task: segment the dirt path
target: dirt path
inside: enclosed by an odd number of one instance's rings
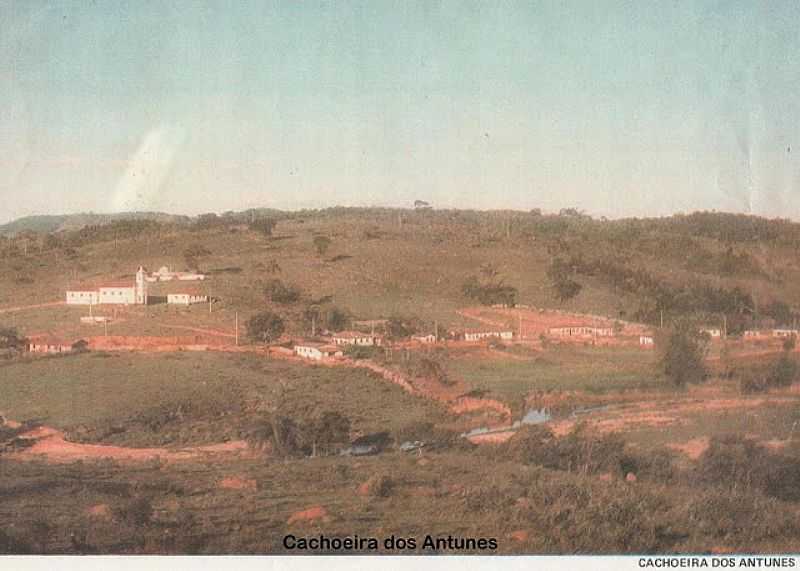
[[[44,303],[25,306],[18,306],[14,307],[0,308],[0,314],[16,312],[34,309],[36,309],[66,305],[66,301],[56,301],[54,302],[50,302]]]
[[[229,333],[216,330],[200,328],[189,326],[175,325],[171,325],[160,323],[156,324],[161,327],[185,330],[212,336],[223,337],[235,339],[236,335],[233,333]]]
[[[255,452],[243,441],[234,441],[206,446],[188,447],[174,450],[163,448],[132,448],[108,445],[89,444],[69,442],[64,438],[64,433],[54,428],[42,426],[22,434],[19,438],[29,441],[34,441],[32,445],[8,454],[7,458],[19,460],[33,460],[42,458],[51,463],[66,463],[82,460],[102,460],[107,459],[124,462],[140,462],[158,459],[168,462],[190,460],[215,455],[236,453],[250,455]]]

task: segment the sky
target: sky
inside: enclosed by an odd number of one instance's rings
[[[368,1],[104,2],[9,0],[0,4],[0,223],[25,215],[146,210],[193,214],[261,207],[291,209],[333,206],[410,206],[417,198],[442,208],[559,210],[571,206],[599,216],[654,216],[709,209],[800,219],[800,3],[795,0],[693,2],[587,1]]]

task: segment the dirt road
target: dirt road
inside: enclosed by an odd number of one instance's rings
[[[53,301],[55,302],[50,302],[38,304],[23,306],[0,308],[0,314],[16,312],[42,308],[55,307],[63,305],[67,305],[65,301]]]

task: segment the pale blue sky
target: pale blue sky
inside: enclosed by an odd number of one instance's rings
[[[0,222],[26,214],[145,209],[191,214],[261,206],[292,208],[339,205],[407,206],[419,197],[442,207],[546,209],[576,206],[601,216],[656,215],[701,208],[800,217],[800,2],[656,2],[433,2],[387,1],[247,2],[38,2],[13,0],[0,4]]]

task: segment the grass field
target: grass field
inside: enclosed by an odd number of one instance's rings
[[[421,422],[438,422],[445,419],[445,412],[432,402],[410,396],[398,387],[363,371],[346,368],[315,367],[245,355],[214,353],[132,354],[89,353],[76,355],[28,360],[0,366],[0,385],[2,389],[2,413],[18,421],[35,419],[57,428],[70,429],[80,426],[133,425],[125,431],[109,435],[106,439],[119,444],[133,445],[211,443],[227,438],[237,438],[257,421],[264,406],[279,406],[281,413],[296,418],[307,418],[326,411],[336,411],[350,418],[354,430],[368,432],[386,430],[392,431]],[[180,410],[186,419],[149,430],[142,426],[149,418]]]
[[[609,392],[637,388],[649,388],[664,384],[656,379],[653,353],[636,348],[590,348],[564,345],[555,347],[540,353],[514,353],[515,358],[501,358],[487,359],[481,356],[473,356],[468,354],[449,360],[448,369],[451,374],[464,380],[472,388],[485,390],[502,397],[512,399],[536,391],[565,391],[578,390],[595,393]]]

